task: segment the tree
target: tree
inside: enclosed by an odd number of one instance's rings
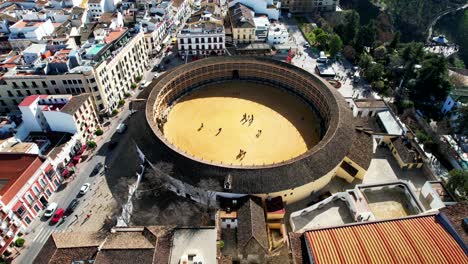
[[[329,39],[329,35],[326,33],[324,32],[317,35],[316,36],[316,41],[322,49],[326,49],[328,45]]]
[[[364,26],[362,26],[358,33],[355,46],[356,50],[361,51],[365,48],[363,47],[368,47],[372,48],[373,47],[377,37],[377,29],[375,24],[372,20],[370,23]]]
[[[356,51],[352,46],[348,45],[343,48],[343,54],[345,58],[353,62],[356,60]]]
[[[468,134],[468,106],[464,105],[466,106],[461,106],[461,107],[457,109],[459,116],[457,120],[457,129],[459,133],[464,134]]]
[[[217,191],[222,191],[222,187],[220,183],[214,179],[210,178],[205,178],[201,179],[197,186],[199,188],[203,190],[202,197],[206,202],[206,207],[208,213],[211,207],[211,203]]]
[[[103,130],[99,128],[95,131],[95,135],[97,136],[101,136],[103,134]]]
[[[331,56],[333,57],[343,49],[343,43],[341,39],[337,34],[332,34],[329,40],[329,51]]]
[[[463,200],[468,200],[468,171],[458,170],[455,169],[451,171],[450,170],[447,184],[447,188],[455,195],[460,199]]]
[[[389,45],[389,48],[393,50],[397,48],[397,47],[400,42],[401,33],[398,31],[397,31],[394,36],[392,41]]]
[[[97,147],[97,143],[94,141],[88,141],[86,144],[88,148],[89,148],[93,149]]]
[[[345,13],[345,24],[343,28],[343,31],[341,35],[344,43],[348,45],[353,45],[357,36],[359,31],[360,21],[360,17],[358,12],[354,10]]]
[[[360,56],[359,65],[360,67],[364,69],[365,69],[373,62],[373,58],[369,55],[367,54],[363,54]]]
[[[372,82],[379,81],[382,77],[384,73],[384,67],[382,64],[373,62],[373,63],[370,64],[365,71],[365,76],[368,81]]]
[[[373,54],[375,59],[378,60],[383,60],[385,57],[387,53],[387,49],[383,45],[378,47],[374,50]]]

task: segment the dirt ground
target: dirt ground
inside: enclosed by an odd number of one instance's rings
[[[246,165],[258,165],[278,163],[301,155],[320,141],[320,123],[318,118],[309,106],[299,98],[285,91],[264,85],[237,81],[223,84],[214,84],[193,92],[182,98],[169,112],[168,120],[164,127],[164,133],[169,141],[188,154],[204,160],[225,164]],[[253,121],[243,119],[244,114],[248,116],[253,116]],[[241,150],[246,151],[245,155],[239,155]]]

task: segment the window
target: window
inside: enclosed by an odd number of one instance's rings
[[[18,84],[17,86],[16,82],[12,82],[12,84],[14,88],[18,88]]]
[[[9,97],[14,97],[14,96],[11,91],[7,91]]]
[[[71,93],[69,88],[66,88],[66,92],[67,94]]]
[[[34,88],[38,87],[35,81],[32,81],[32,85]]]
[[[37,214],[40,210],[40,209],[37,205],[33,205],[35,206],[33,207]]]
[[[72,80],[67,80],[68,84],[72,84]]]
[[[33,190],[37,197],[38,194],[39,196],[40,191],[38,187],[36,185],[35,187],[34,185]]]
[[[30,90],[26,90],[26,92],[28,96],[31,95],[32,95],[32,94]]]
[[[24,219],[27,224],[30,224],[31,222],[30,218],[27,216],[26,215],[25,219]]]
[[[59,89],[55,88],[54,90],[56,94],[59,94],[60,93]]]
[[[55,80],[51,80],[51,84],[53,85],[57,85],[56,84]],[[45,85],[45,87],[46,87],[46,86]]]
[[[45,90],[47,95],[50,95],[51,93],[49,89],[47,89]]]
[[[43,181],[43,177],[42,179],[41,177],[39,181],[42,187],[45,187],[46,184],[44,180]]]
[[[26,200],[30,203],[34,202],[33,201],[33,200],[32,196],[28,193],[26,196]]]
[[[78,83],[77,80],[73,80],[73,84],[77,84]]]
[[[45,89],[47,86],[47,85],[45,81],[42,81],[42,85]]]
[[[67,84],[66,80],[62,80],[62,82],[65,86]]]
[[[16,212],[19,217],[20,215],[20,217],[24,215],[25,211],[25,208],[22,206],[20,206],[17,210]]]
[[[81,81],[80,79],[76,81],[80,84],[82,84],[82,80]]]
[[[39,90],[35,90],[36,94],[41,94]]]
[[[24,82],[22,82],[22,86],[24,87],[28,87],[28,85]]]
[[[22,96],[24,95],[20,92],[22,91],[17,90],[17,95],[21,97]]]
[[[6,104],[4,100],[0,100],[0,104],[3,106],[6,106]]]
[[[46,192],[49,197],[51,195],[51,191],[48,189],[47,188]]]

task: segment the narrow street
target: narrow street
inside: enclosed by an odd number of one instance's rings
[[[129,115],[128,105],[124,105],[122,112],[118,116],[111,119],[110,124],[104,128],[105,133],[96,139],[98,145],[96,149],[90,153],[88,159],[77,165],[77,177],[72,181],[62,190],[55,193],[52,197],[50,202],[54,202],[58,204],[58,208],[66,208],[72,200],[76,198],[82,185],[87,182],[91,184],[90,190],[83,196],[79,198],[80,203],[72,215],[54,225],[49,224],[50,219],[36,218],[33,222],[30,227],[31,232],[24,237],[26,241],[25,247],[21,249],[19,256],[15,258],[14,263],[31,263],[39,252],[52,232],[66,232],[71,230],[71,226],[77,222],[81,222],[85,219],[87,214],[93,209],[90,205],[90,201],[95,193],[99,180],[105,177],[99,174],[90,177],[92,171],[96,165],[101,162],[105,164],[107,159],[111,159],[114,154],[106,148],[100,149],[104,144],[109,141],[114,134],[117,126],[121,121],[126,119]],[[74,216],[78,214],[78,219]],[[89,230],[93,232],[98,230]]]

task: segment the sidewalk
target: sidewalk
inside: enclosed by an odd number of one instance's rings
[[[103,226],[107,217],[111,216],[117,209],[117,202],[113,197],[107,183],[106,177],[102,176],[97,176],[101,178],[93,183],[87,197],[81,201],[80,209],[70,216],[71,220],[66,229],[69,232],[88,232],[99,231]],[[90,217],[86,218],[88,214]]]

